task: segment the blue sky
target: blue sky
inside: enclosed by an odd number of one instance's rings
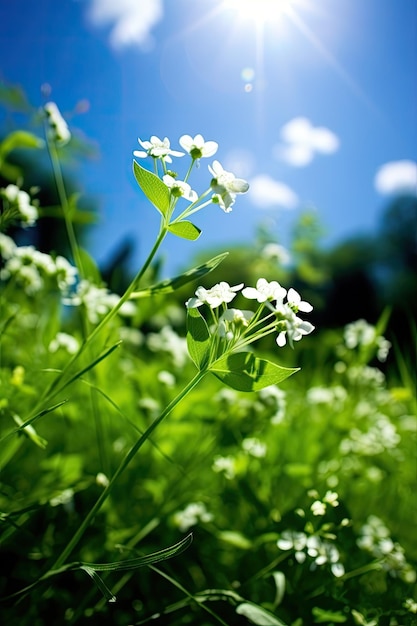
[[[91,235],[91,248],[98,261],[104,260],[125,236],[135,239],[137,264],[144,259],[158,229],[158,214],[144,201],[132,175],[132,151],[138,148],[137,138],[168,137],[176,150],[181,134],[201,135],[220,144],[216,157],[224,167],[251,182],[249,194],[238,197],[232,212],[225,215],[217,205],[209,206],[196,216],[195,222],[204,232],[196,243],[172,238],[163,243],[167,272],[185,268],[195,252],[213,247],[227,249],[229,243],[246,242],[250,247],[257,224],[269,224],[271,240],[286,244],[290,226],[305,207],[316,210],[327,232],[326,240],[330,245],[348,236],[373,231],[391,196],[405,188],[417,191],[417,2],[411,0],[172,0],[16,0],[0,2],[0,76],[8,82],[21,84],[34,106],[42,105],[41,86],[47,83],[52,89],[50,98],[58,104],[74,133],[84,134],[99,144],[100,158],[83,164],[79,172],[84,192],[98,201],[100,220]],[[213,159],[202,159],[195,179],[197,192],[204,190],[210,178],[207,166]],[[85,113],[76,112],[78,102],[89,102]],[[186,165],[179,160],[174,164],[181,173]]]

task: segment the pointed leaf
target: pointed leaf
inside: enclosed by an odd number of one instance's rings
[[[36,149],[43,148],[45,144],[44,140],[31,133],[21,130],[10,132],[10,134],[0,143],[0,154],[3,158],[7,154],[16,149],[20,149],[24,148],[29,149]]]
[[[222,357],[213,363],[209,368],[212,373],[224,383],[236,390],[249,392],[252,391],[257,391],[271,385],[280,383],[295,372],[300,368],[288,368],[277,365],[269,361],[255,357],[253,353],[245,352],[241,352]]]
[[[276,572],[272,572],[272,576],[273,576],[276,587],[276,594],[274,602],[274,606],[276,607],[280,605],[283,599],[285,592],[286,581],[284,573],[279,571],[274,571]]]
[[[178,276],[164,280],[156,284],[132,293],[131,298],[140,298],[152,296],[157,294],[168,293],[172,292],[186,284],[195,280],[215,269],[228,255],[228,251],[211,259],[205,263]]]
[[[84,569],[88,569],[96,571],[118,571],[134,569],[141,566],[150,565],[173,557],[181,553],[191,545],[193,537],[192,533],[189,533],[186,537],[177,543],[169,547],[147,555],[123,561],[106,563],[102,564],[81,562],[79,566]]]
[[[116,598],[95,570],[87,566],[81,566],[80,568],[88,574],[96,584],[98,588],[102,593],[107,602],[115,602]]]
[[[79,268],[82,278],[87,280],[92,283],[96,285],[102,285],[102,279],[100,271],[95,261],[91,255],[83,248],[79,248],[79,256],[81,264],[81,268]]]
[[[348,620],[347,616],[340,611],[335,612],[329,610],[325,610],[318,607],[313,607],[312,611],[314,618],[314,623],[327,623],[331,622],[336,623],[344,623]]]
[[[170,195],[168,187],[163,182],[160,178],[148,170],[142,167],[135,161],[133,163],[134,174],[137,182],[144,194],[163,216],[166,216],[170,207]]]
[[[268,611],[257,605],[250,602],[243,602],[237,606],[236,611],[237,614],[245,616],[250,622],[259,626],[286,626],[288,625]]]
[[[23,431],[33,443],[39,447],[45,449],[47,444],[47,440],[38,435],[34,427],[31,425],[24,426],[24,423],[18,415],[13,414],[13,418],[18,427],[23,429]]]
[[[197,239],[201,235],[201,230],[190,222],[185,220],[177,222],[171,223],[168,228],[169,231],[175,235],[182,238],[193,241]]]
[[[208,352],[210,336],[209,330],[205,321],[201,314],[197,308],[189,308],[187,312],[187,343],[189,354],[191,358],[199,369],[202,369],[207,362],[208,358]]]

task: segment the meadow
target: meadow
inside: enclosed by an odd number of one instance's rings
[[[0,499],[1,541],[0,605],[4,623],[28,624],[209,625],[309,626],[314,624],[358,626],[410,626],[417,623],[416,566],[416,395],[412,348],[408,354],[385,337],[391,314],[385,309],[374,324],[360,318],[338,328],[315,328],[311,322],[312,305],[291,281],[295,271],[283,263],[283,250],[274,242],[263,242],[238,276],[231,251],[208,257],[178,276],[160,281],[156,262],[166,236],[193,241],[202,233],[189,217],[202,210],[217,210],[220,223],[247,189],[247,183],[222,168],[214,156],[218,146],[200,137],[182,136],[178,149],[155,137],[143,142],[134,159],[133,173],[150,211],[159,211],[161,226],[146,260],[123,292],[113,293],[77,236],[77,197],[67,193],[60,163],[72,137],[55,104],[49,102],[42,111],[46,140],[25,130],[12,131],[0,143],[1,209]],[[24,178],[12,158],[16,150],[48,152],[59,198],[56,216],[64,225],[70,254],[47,253],[19,242],[20,234],[34,231],[51,209],[39,203],[39,190],[25,189]],[[208,163],[207,188],[198,194],[191,187],[193,168],[201,161],[201,169]]]

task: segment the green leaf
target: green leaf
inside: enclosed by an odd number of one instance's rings
[[[184,220],[177,222],[171,223],[168,228],[171,233],[179,237],[189,240],[193,241],[199,238],[201,230],[189,221]]]
[[[173,545],[153,553],[144,556],[126,560],[101,564],[97,563],[88,563],[84,562],[78,563],[79,567],[86,568],[96,571],[118,571],[134,569],[141,566],[150,565],[174,557],[181,553],[191,545],[193,537],[192,533],[189,533],[184,539]]]
[[[156,284],[132,293],[131,298],[142,298],[172,292],[186,284],[193,281],[210,272],[214,269],[228,256],[228,252],[227,252],[214,257],[205,263],[194,268],[178,276],[164,280]]]
[[[259,626],[287,626],[287,624],[273,615],[273,614],[267,611],[259,606],[254,604],[250,602],[245,602],[238,605],[236,609],[236,613],[244,616],[249,619],[250,622]]]
[[[284,573],[279,571],[274,571],[276,572],[272,572],[272,577],[273,576],[276,587],[276,594],[274,602],[274,607],[279,606],[283,599],[285,592],[286,582]]]
[[[98,267],[95,261],[91,255],[83,248],[78,249],[81,264],[81,268],[79,268],[82,278],[87,280],[98,286],[102,285],[102,278]]]
[[[44,147],[44,141],[35,135],[26,131],[19,130],[11,133],[0,143],[0,155],[2,158],[13,150],[22,148],[31,149],[38,149]]]
[[[237,531],[231,531],[226,530],[217,532],[217,538],[227,543],[243,550],[247,550],[252,548],[252,542],[241,533]]]
[[[145,556],[118,562],[112,562],[103,564],[89,563],[82,562],[69,565],[67,569],[80,569],[86,572],[92,579],[102,593],[105,599],[110,602],[115,602],[116,598],[104,582],[97,572],[100,571],[122,571],[134,569],[142,566],[149,565],[171,558],[179,554],[189,547],[192,541],[192,532],[176,544],[164,549]]]
[[[95,570],[87,566],[81,566],[80,568],[88,574],[96,584],[98,588],[102,593],[107,602],[115,602],[116,598]]]
[[[245,352],[234,353],[216,360],[209,368],[212,373],[224,383],[236,390],[248,392],[253,391],[258,391],[268,386],[280,383],[298,370],[300,368],[288,368],[277,365],[269,361],[255,357],[253,353]]]
[[[19,426],[0,438],[0,442],[3,442],[11,437],[18,432],[25,431],[27,435],[29,431],[24,429],[27,429],[36,421],[45,415],[55,410],[64,404],[69,400],[63,400],[53,406],[47,408],[34,415],[34,416],[25,421],[21,420],[17,415],[12,416],[15,422]]]
[[[189,308],[187,312],[187,344],[189,355],[199,369],[201,369],[206,365],[208,358],[208,352],[210,336],[209,330],[203,317],[197,308]]]
[[[161,214],[165,217],[169,211],[170,205],[170,194],[167,186],[162,182],[160,178],[148,170],[142,167],[134,160],[133,165],[134,173],[137,183],[145,195]]]
[[[39,447],[45,449],[47,444],[46,440],[40,436],[38,434],[35,429],[32,425],[28,425],[24,426],[24,423],[18,415],[13,414],[13,418],[18,427],[23,429],[23,431],[33,443]]]
[[[341,611],[335,612],[331,611],[322,609],[318,607],[314,607],[312,610],[314,617],[314,623],[326,623],[330,622],[339,623],[344,623],[347,621],[347,617]]]
[[[0,103],[4,105],[8,108],[15,111],[27,113],[31,112],[32,108],[28,101],[25,93],[20,85],[16,85],[6,84],[3,80],[0,84]]]

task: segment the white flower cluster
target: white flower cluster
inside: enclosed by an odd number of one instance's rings
[[[340,410],[344,403],[348,399],[348,394],[346,389],[340,385],[334,385],[336,386],[329,387],[315,386],[310,388],[307,392],[307,400],[310,404],[321,405],[330,405]]]
[[[18,221],[23,227],[34,226],[38,218],[38,208],[31,203],[31,199],[28,193],[21,189],[16,185],[10,184],[6,187],[0,189],[0,197],[2,197],[6,206],[3,209],[2,216],[3,220]]]
[[[336,507],[339,505],[338,496],[336,492],[331,491],[327,491],[323,498],[314,500],[314,501],[310,507],[311,512],[315,516],[323,516],[326,514],[328,506],[332,507]],[[315,492],[311,493],[312,497],[316,497],[319,495]]]
[[[265,259],[270,261],[274,261],[280,265],[288,265],[291,260],[290,254],[286,248],[279,244],[272,242],[265,244],[261,252],[261,256]]]
[[[352,350],[358,347],[364,346],[370,346],[374,345],[376,349],[376,355],[379,361],[385,362],[392,344],[386,339],[384,337],[377,334],[377,329],[363,319],[360,319],[347,325],[344,330],[344,339],[347,347]]]
[[[64,299],[64,304],[71,306],[84,306],[85,308],[87,317],[91,324],[97,324],[101,318],[109,312],[119,301],[120,297],[116,294],[112,293],[105,287],[100,287],[84,279],[79,282],[75,292],[68,297]],[[125,302],[121,307],[119,311],[120,315],[128,317],[134,315],[136,310],[135,305],[131,302]]]
[[[342,440],[339,447],[340,451],[343,455],[349,455],[353,453],[366,456],[373,456],[396,448],[400,442],[401,438],[394,424],[390,421],[388,417],[380,412],[373,416],[374,422],[365,432],[357,428],[351,429],[348,437]]]
[[[256,458],[261,458],[265,457],[267,452],[267,448],[266,444],[258,439],[259,438],[250,437],[246,438],[242,441],[242,448],[247,454]]]
[[[188,352],[186,339],[182,337],[169,325],[164,325],[158,333],[149,333],[146,339],[146,344],[149,349],[154,352],[167,352],[171,357],[175,366],[179,368],[184,366],[188,359]]]
[[[207,511],[205,504],[201,502],[187,504],[186,508],[181,511],[177,511],[174,515],[173,521],[178,528],[183,532],[185,532],[200,522],[206,523],[212,521],[213,515]]]
[[[12,279],[29,295],[33,295],[41,291],[45,286],[45,282],[52,279],[60,291],[65,295],[77,280],[77,270],[62,256],[53,257],[39,251],[33,246],[17,246],[12,239],[0,233],[0,255],[4,261],[3,267],[0,271],[0,279],[5,281]]]
[[[48,126],[48,135],[50,139],[57,143],[57,145],[63,146],[69,142],[71,135],[66,122],[62,116],[55,102],[49,102],[44,105],[44,110]]]
[[[171,149],[170,140],[166,137],[162,140],[156,136],[151,136],[150,140],[143,141],[139,138],[137,139],[142,149],[133,151],[134,157],[141,158],[151,157],[161,161],[164,169],[163,181],[175,198],[183,197],[194,205],[201,199],[205,198],[210,191],[212,191],[211,202],[217,204],[227,213],[231,211],[237,194],[248,192],[249,185],[245,180],[238,178],[232,173],[225,170],[216,159],[208,169],[212,176],[209,190],[203,193],[200,197],[190,186],[187,181],[191,166],[184,180],[178,180],[175,174],[166,170],[166,163],[172,163],[172,157],[182,157],[185,153]],[[179,140],[181,147],[191,156],[193,164],[203,158],[211,157],[217,152],[218,144],[214,141],[205,141],[201,134],[197,134],[194,138],[189,135],[183,135]]]
[[[414,583],[417,577],[416,572],[406,560],[404,550],[400,544],[392,540],[389,530],[381,519],[374,515],[370,515],[361,529],[357,543],[360,548],[367,551],[374,557],[382,561],[382,567],[394,577],[399,577],[406,582],[410,583]]]
[[[286,551],[289,550],[294,550],[294,557],[298,563],[304,563],[309,556],[310,560],[310,569],[313,570],[318,566],[328,565],[332,573],[336,578],[344,575],[345,571],[343,564],[340,561],[340,555],[338,550],[335,545],[317,535],[313,534],[309,536],[305,533],[291,530],[286,530],[281,533],[280,539],[277,542],[278,549]]]
[[[283,422],[286,410],[286,392],[275,385],[271,385],[262,389],[258,393],[258,402],[268,408],[272,414],[270,418],[271,424],[279,424]]]
[[[227,456],[220,455],[216,455],[213,460],[212,466],[212,470],[216,473],[222,473],[227,480],[232,480],[236,475],[236,459],[231,455],[225,455]]]
[[[306,312],[311,312],[313,307],[309,303],[302,300],[298,292],[291,287],[288,291],[275,281],[269,282],[261,277],[257,282],[256,287],[243,287],[243,283],[232,287],[226,282],[222,281],[209,290],[201,286],[197,288],[195,295],[186,302],[186,308],[196,308],[206,304],[213,310],[223,307],[224,311],[218,319],[218,334],[228,341],[237,341],[241,337],[246,337],[246,341],[241,346],[250,343],[258,337],[268,334],[274,330],[279,332],[275,343],[282,348],[287,342],[293,347],[293,342],[297,341],[314,330],[314,326],[309,322],[303,320],[297,315],[299,311]],[[227,309],[224,305],[230,304],[240,290],[245,299],[256,300],[260,305],[257,312],[235,309]],[[261,313],[265,306],[269,312],[266,317],[260,318]],[[260,328],[260,319],[266,326]]]
[[[58,332],[54,339],[50,343],[48,348],[51,353],[57,352],[60,348],[64,348],[69,354],[76,354],[80,346],[78,340],[73,336],[63,332]]]

